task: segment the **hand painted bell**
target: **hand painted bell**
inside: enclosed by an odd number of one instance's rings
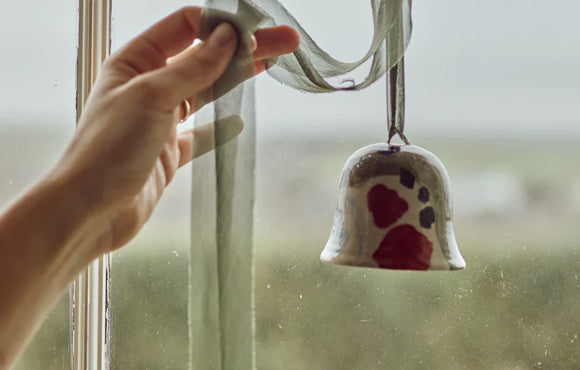
[[[346,162],[339,184],[339,200],[330,237],[321,255],[321,261],[329,263],[343,265],[405,270],[457,270],[465,267],[465,262],[458,249],[452,223],[452,203],[448,175],[443,165],[435,155],[415,145],[392,145],[381,143],[367,146],[354,153]]]

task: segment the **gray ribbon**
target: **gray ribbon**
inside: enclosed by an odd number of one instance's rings
[[[201,38],[205,37],[222,22],[229,22],[237,31],[240,42],[239,49],[223,76],[209,89],[196,97],[197,108],[206,103],[214,101],[212,109],[204,109],[196,115],[196,126],[208,121],[215,122],[214,143],[223,143],[229,134],[227,122],[237,115],[244,121],[244,132],[234,141],[217,147],[214,152],[193,161],[192,186],[192,236],[190,274],[190,307],[191,369],[247,370],[255,368],[252,236],[253,218],[255,152],[255,127],[254,84],[250,81],[237,85],[253,75],[253,64],[249,49],[249,38],[258,28],[284,24],[292,26],[300,33],[301,47],[292,54],[263,62],[268,66],[275,65],[268,70],[269,75],[283,84],[302,91],[319,93],[343,90],[359,90],[369,86],[390,69],[388,101],[389,141],[397,133],[406,142],[404,135],[404,93],[402,59],[411,34],[411,0],[370,0],[374,26],[373,38],[368,51],[357,62],[347,63],[336,60],[318,46],[290,13],[276,0],[207,0],[200,27]],[[349,79],[347,74],[354,71],[370,60],[370,66],[367,76],[359,82]],[[330,82],[338,78],[340,82],[336,85]]]

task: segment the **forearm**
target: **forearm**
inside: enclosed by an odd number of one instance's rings
[[[28,191],[0,215],[0,370],[9,367],[31,338],[45,315],[51,310],[70,282],[96,255],[91,246],[95,244],[94,238],[100,233],[90,232],[94,225],[93,219],[81,199],[75,198],[74,185],[63,179],[45,179]]]

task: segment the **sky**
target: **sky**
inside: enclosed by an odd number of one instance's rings
[[[491,135],[507,132],[545,135],[580,134],[580,26],[577,22],[580,4],[573,0],[563,0],[556,3],[534,0],[491,0],[476,2],[454,0],[416,1],[413,5],[414,30],[406,57],[407,97],[407,132],[420,134],[434,132]],[[25,125],[68,127],[74,124],[74,113],[76,50],[76,0],[10,2],[0,16],[0,121],[2,126]],[[385,121],[384,79],[364,92],[315,95],[300,93],[281,86],[265,75],[257,80],[259,121],[263,132],[273,135],[301,134],[306,131],[323,135],[331,130],[363,131],[384,130]],[[368,47],[372,33],[369,2],[358,0],[341,0],[339,6],[332,0],[295,0],[284,2],[319,44],[337,58],[349,61],[358,59]],[[202,3],[171,0],[148,2],[129,0],[113,1],[113,50],[152,23],[183,5]]]

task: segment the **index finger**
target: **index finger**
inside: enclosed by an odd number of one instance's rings
[[[115,63],[121,63],[131,68],[136,75],[151,71],[165,66],[168,58],[177,54],[191,45],[198,36],[198,29],[201,16],[202,8],[190,6],[192,7],[185,7],[175,12],[158,22],[141,34],[135,38],[110,57],[110,62]]]

